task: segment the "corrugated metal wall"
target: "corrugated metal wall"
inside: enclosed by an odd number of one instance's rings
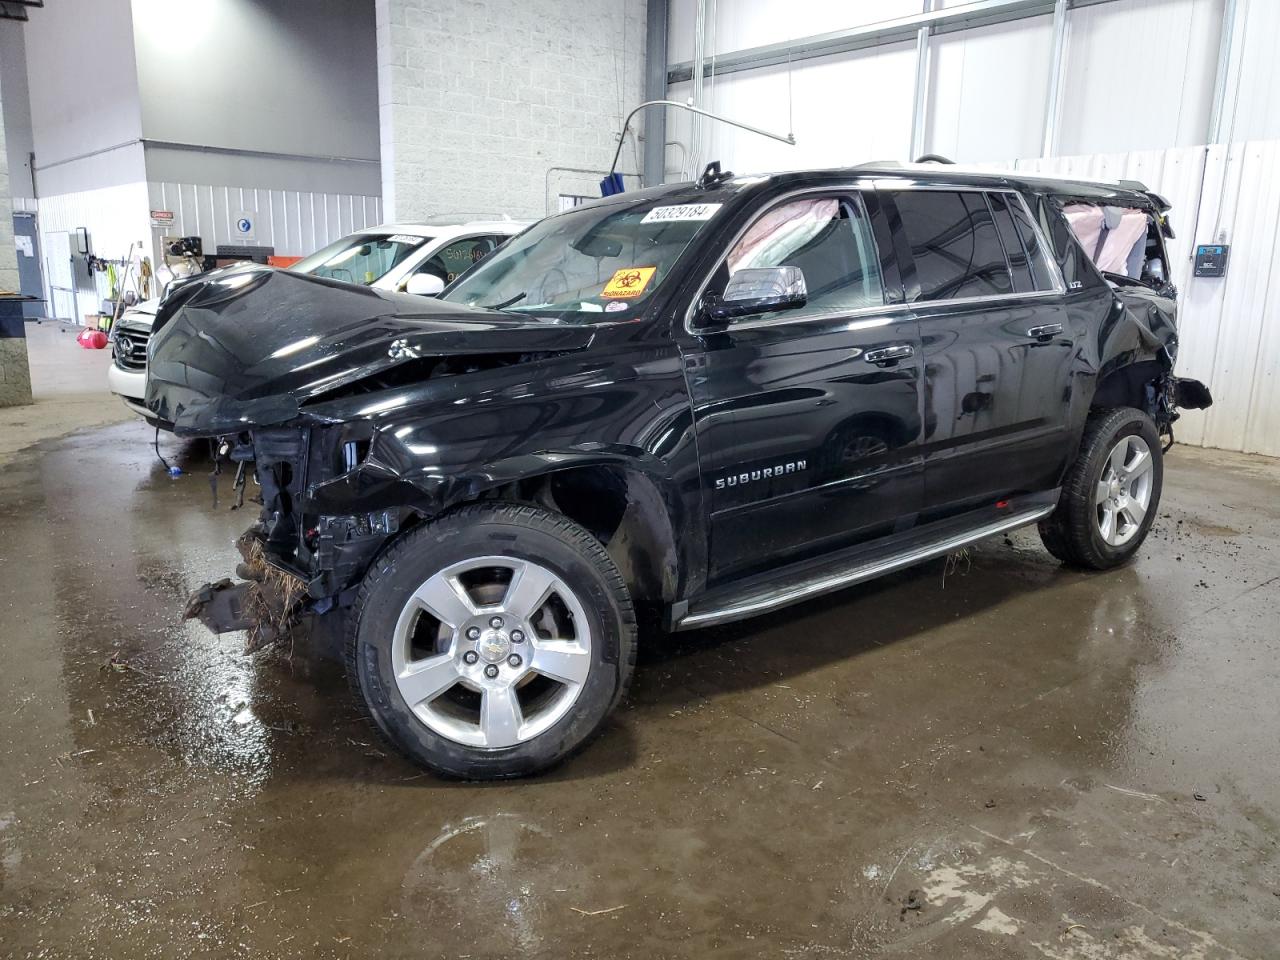
[[[174,225],[167,231],[170,235],[201,236],[206,252],[212,253],[217,244],[234,245],[250,242],[236,239],[233,222],[243,210],[257,213],[254,244],[272,246],[277,256],[304,256],[355,230],[380,223],[382,214],[381,198],[373,196],[331,194],[245,187],[225,187],[152,181],[148,186],[151,209],[170,210],[175,214]]]
[[[1177,426],[1178,439],[1183,443],[1280,456],[1280,141],[1270,140],[1219,146],[1018,161],[1001,167],[1097,180],[1138,179],[1166,197],[1174,207],[1169,215],[1178,237],[1170,243],[1175,280],[1180,292],[1180,348],[1177,373],[1208,382],[1216,402],[1207,412],[1188,411]],[[1232,248],[1226,279],[1192,277],[1193,245],[1215,242],[1223,235]]]

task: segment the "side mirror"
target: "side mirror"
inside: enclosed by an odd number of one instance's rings
[[[444,281],[439,277],[430,273],[417,273],[410,277],[405,288],[405,292],[412,294],[424,296],[437,296],[442,292],[445,286]]]
[[[807,289],[802,269],[794,266],[740,269],[732,275],[722,296],[708,298],[704,302],[704,313],[710,319],[720,321],[774,311],[799,308],[807,304]]]

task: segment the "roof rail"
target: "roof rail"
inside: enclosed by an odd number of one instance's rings
[[[1006,170],[939,162],[904,162],[899,160],[868,161],[854,166],[853,170],[895,169],[904,170],[927,170],[935,172],[988,175],[1051,181],[1086,183],[1118,187],[1148,194],[1152,192],[1143,182],[1130,179],[1109,180],[1084,176],[1073,176],[1026,171]]]

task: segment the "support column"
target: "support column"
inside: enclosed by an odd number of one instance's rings
[[[1058,131],[1064,95],[1068,33],[1069,0],[1056,0],[1054,11],[1049,83],[1042,140],[1041,157],[1054,157],[1058,144]]]
[[[19,281],[13,227],[12,207],[3,120],[2,97],[4,92],[0,89],[0,407],[32,403],[32,396],[22,302],[6,298],[3,294],[19,292]]]

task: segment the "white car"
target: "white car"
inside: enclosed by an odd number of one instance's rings
[[[389,224],[366,228],[332,243],[288,268],[294,271],[383,289],[425,295],[436,295],[459,274],[493,251],[510,237],[523,230],[527,223],[505,219],[446,223]],[[159,301],[157,297],[127,309],[113,330],[112,363],[108,372],[108,386],[133,412],[152,420],[144,405],[147,346]]]

